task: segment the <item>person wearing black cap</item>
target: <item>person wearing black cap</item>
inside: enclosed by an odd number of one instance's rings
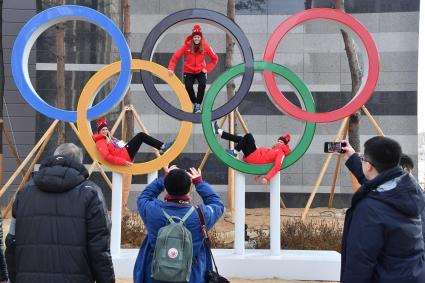
[[[261,181],[264,186],[280,171],[284,158],[290,154],[291,150],[288,144],[290,141],[291,137],[289,133],[279,137],[275,145],[270,148],[261,147],[257,148],[253,135],[249,133],[243,136],[234,135],[223,131],[218,125],[216,120],[214,123],[214,132],[220,136],[223,139],[235,142],[236,144],[234,149],[226,150],[231,155],[236,157],[238,153],[242,151],[244,156],[243,160],[248,163],[257,164],[275,163],[272,168]],[[260,178],[262,176],[257,176],[256,180]]]
[[[193,113],[201,113],[201,106],[205,91],[207,78],[207,74],[213,70],[218,61],[218,56],[207,42],[203,36],[201,28],[199,25],[195,25],[192,30],[192,34],[187,36],[182,47],[174,53],[169,63],[168,70],[169,68],[169,75],[172,76],[180,57],[184,55],[184,64],[183,69],[185,86],[187,91],[194,106]],[[196,80],[198,83],[198,92],[196,96],[193,86]],[[207,56],[211,59],[207,65],[205,60]]]
[[[183,218],[191,208],[191,198],[189,194],[190,190],[191,184],[195,184],[195,189],[202,199],[203,203],[199,206],[204,216],[206,225],[208,230],[212,228],[222,215],[224,211],[224,205],[220,197],[207,182],[203,181],[200,169],[191,168],[187,171],[173,166],[166,170],[166,176],[158,178],[148,185],[140,195],[137,201],[138,210],[147,230],[147,234],[142,244],[134,267],[133,278],[134,282],[140,282],[149,283],[158,282],[151,277],[152,271],[152,259],[158,233],[160,229],[168,224],[168,220],[163,211],[174,217]],[[205,282],[204,276],[206,270],[212,270],[212,265],[209,254],[201,229],[200,221],[198,217],[197,213],[192,213],[184,222],[187,229],[191,232],[193,244],[193,260],[191,270],[189,283]],[[163,201],[158,198],[165,188],[166,194]]]
[[[401,155],[401,146],[394,140],[386,137],[376,136],[366,141],[364,145],[364,154],[356,153],[347,140],[343,155],[347,167],[359,182],[361,186],[353,196],[351,205],[346,214],[343,233],[341,259],[341,283],[421,283],[425,282],[425,254],[421,214],[422,214],[425,206],[425,197],[420,187],[414,177],[399,166]]]
[[[408,173],[412,173],[412,172],[414,168],[414,163],[411,157],[405,154],[402,154],[400,161],[400,165],[403,169],[405,171]],[[425,208],[422,213],[422,223],[424,240],[425,242]],[[422,186],[421,188],[424,195],[425,193],[424,189]]]

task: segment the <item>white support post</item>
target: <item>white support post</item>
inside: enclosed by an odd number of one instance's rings
[[[122,174],[114,172],[112,172],[112,193],[111,216],[112,220],[111,239],[111,245],[110,249],[113,258],[120,258],[121,231],[121,222],[122,206],[121,208],[122,202]]]
[[[147,182],[147,184],[149,184],[153,181],[158,177],[158,171],[153,171],[155,172],[148,173]]]
[[[281,248],[280,219],[280,171],[270,180],[270,250],[272,256],[279,256]]]
[[[243,255],[245,251],[245,176],[242,172],[235,171],[235,235],[234,233],[235,240],[234,245],[236,255]]]

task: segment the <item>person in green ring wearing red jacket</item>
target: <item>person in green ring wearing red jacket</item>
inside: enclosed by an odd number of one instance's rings
[[[289,133],[279,137],[276,144],[271,148],[257,147],[253,135],[249,133],[244,136],[240,136],[231,134],[222,130],[215,120],[214,125],[214,131],[223,139],[235,142],[236,144],[234,149],[227,150],[228,153],[235,157],[241,150],[244,155],[243,160],[248,163],[255,164],[260,164],[275,163],[272,168],[261,181],[264,186],[279,172],[285,157],[288,156],[291,150],[288,144],[291,138]],[[261,176],[261,175],[255,178],[257,181]]]
[[[207,78],[207,74],[213,70],[218,61],[218,57],[211,47],[203,37],[201,28],[199,25],[195,25],[192,30],[192,34],[186,37],[185,41],[182,47],[177,50],[173,55],[168,66],[170,77],[174,74],[175,67],[180,58],[184,55],[184,64],[183,69],[185,86],[187,91],[194,106],[193,111],[195,113],[201,113],[201,106],[205,91]],[[193,87],[195,80],[198,81],[198,92],[196,96]],[[211,59],[207,65],[205,60],[207,56]]]

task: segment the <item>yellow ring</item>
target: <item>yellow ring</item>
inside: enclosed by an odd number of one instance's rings
[[[92,159],[100,162],[113,171],[116,172],[135,175],[140,174],[145,174],[159,170],[165,165],[173,161],[183,150],[190,138],[192,127],[192,122],[182,121],[181,128],[173,145],[161,156],[153,160],[128,166],[121,166],[112,164],[106,161],[101,155],[97,149],[94,141],[92,137],[92,133],[89,121],[87,119],[87,111],[99,89],[103,86],[106,81],[116,74],[120,73],[120,68],[121,62],[115,62],[103,68],[93,75],[87,83],[82,91],[77,108],[77,123],[80,139]],[[136,59],[131,60],[131,70],[143,70],[148,71],[160,78],[168,84],[177,95],[183,111],[187,112],[191,112],[192,105],[185,88],[179,79],[175,76],[170,77],[166,68],[153,62]]]

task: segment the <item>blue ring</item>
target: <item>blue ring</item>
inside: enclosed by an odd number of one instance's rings
[[[18,34],[13,46],[11,67],[13,76],[17,87],[24,98],[32,107],[41,113],[51,118],[67,122],[77,122],[77,112],[56,108],[46,103],[37,93],[31,83],[28,72],[28,60],[30,51],[38,36],[48,28],[55,24],[69,20],[82,20],[97,25],[106,31],[113,39],[118,49],[121,59],[121,70],[116,84],[110,94],[93,107],[89,108],[87,118],[91,120],[103,115],[115,106],[127,92],[131,79],[131,52],[123,35],[115,23],[104,15],[91,8],[75,5],[62,5],[47,9],[36,15],[27,22]]]

